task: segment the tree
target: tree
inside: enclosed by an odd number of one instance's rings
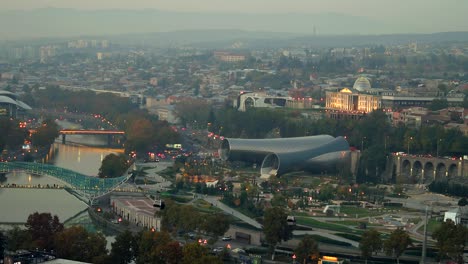
[[[53,218],[50,213],[41,213],[35,212],[29,216],[25,225],[27,229],[31,235],[33,244],[36,248],[50,250],[54,248],[53,246],[54,236],[63,230],[63,224],[59,220],[58,216],[54,215]]]
[[[128,168],[128,163],[126,158],[125,155],[121,154],[117,155],[113,153],[111,153],[104,158],[100,167],[98,176],[101,178],[110,177],[108,178],[113,178],[122,176]]]
[[[216,213],[216,214],[209,215],[205,217],[205,222],[204,220],[203,228],[207,233],[213,235],[217,241],[217,237],[224,235],[229,228],[230,225],[228,217],[224,214],[220,213]]]
[[[7,231],[7,245],[6,249],[10,251],[15,251],[21,249],[30,249],[32,240],[31,235],[28,231],[29,230],[23,230],[18,227],[19,226],[14,226],[13,228]]]
[[[448,107],[448,103],[447,99],[434,99],[429,106],[429,109],[433,111],[435,111],[447,108]]]
[[[433,238],[437,240],[437,246],[439,250],[439,258],[443,259],[445,258],[449,258],[459,263],[463,263],[463,254],[464,248],[468,240],[468,232],[467,228],[460,224],[456,225],[453,221],[449,220],[442,223],[436,231],[432,235]]]
[[[41,125],[41,126],[37,128],[35,133],[32,136],[32,142],[34,146],[41,147],[45,147],[49,146],[54,143],[55,139],[59,136],[59,130],[58,126],[54,121],[50,119],[46,119]]]
[[[270,252],[272,255],[272,260],[274,260],[274,254],[276,245],[282,241],[287,241],[292,235],[292,231],[289,226],[287,220],[287,214],[282,208],[278,207],[272,207],[265,210],[263,222],[263,231],[265,235],[265,239],[269,246]]]
[[[111,245],[112,246],[110,254],[113,263],[124,264],[130,263],[135,257],[134,250],[135,239],[130,231],[126,230],[125,232],[118,235],[115,240]]]
[[[4,256],[4,252],[6,248],[7,238],[1,230],[0,231],[0,259],[3,260]]]
[[[143,231],[140,235],[138,242],[138,249],[136,253],[136,264],[157,263],[173,263],[174,259],[171,258],[181,258],[179,244],[177,243],[174,244],[168,232],[159,232]]]
[[[18,126],[17,120],[12,119],[5,117],[0,117],[0,151],[7,147],[11,149],[15,149],[22,145],[28,133],[27,130]]]
[[[74,226],[64,230],[56,235],[55,239],[56,251],[58,257],[79,261],[97,263],[96,259],[102,259],[102,255],[107,255],[106,240],[102,233],[90,233],[81,226]]]
[[[362,257],[365,258],[366,263],[367,263],[367,259],[372,256],[372,254],[376,253],[382,249],[382,241],[380,235],[378,231],[374,229],[369,229],[371,230],[365,231],[362,235],[361,240],[359,246],[361,253]]]
[[[164,263],[171,264],[176,264],[180,263],[183,258],[183,254],[182,249],[178,241],[173,241],[163,246],[162,249],[163,255],[166,262]]]
[[[207,248],[197,243],[191,243],[186,245],[185,245],[182,251],[183,253],[183,258],[181,263],[184,264],[203,264],[208,263],[219,264],[223,263],[219,258],[215,256],[209,255],[209,252]]]
[[[318,259],[319,257],[319,250],[317,242],[314,240],[312,236],[308,235],[305,235],[294,250],[297,255],[298,260],[303,260],[303,264],[307,264],[308,260],[312,260],[314,261]]]
[[[399,263],[399,259],[408,246],[410,246],[412,243],[410,238],[406,231],[405,232],[402,228],[398,228],[391,233],[389,238],[384,242],[384,248],[387,255],[391,256],[395,256],[397,260],[397,263]]]
[[[466,197],[461,198],[458,202],[458,206],[464,206],[468,205],[468,201]]]

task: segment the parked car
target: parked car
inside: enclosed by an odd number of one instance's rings
[[[218,248],[214,248],[213,251],[214,253],[218,253],[223,252],[224,248],[222,247],[216,247]]]
[[[226,236],[222,238],[222,241],[228,241],[232,240],[231,236]]]

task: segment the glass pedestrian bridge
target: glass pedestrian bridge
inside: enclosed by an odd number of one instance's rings
[[[27,162],[0,162],[0,173],[6,173],[14,171],[22,171],[33,174],[50,176],[59,180],[69,187],[68,191],[87,203],[91,203],[93,200],[111,192],[127,181],[131,176],[131,174],[125,174],[124,176],[113,178],[101,178],[85,175],[74,171],[48,164]]]

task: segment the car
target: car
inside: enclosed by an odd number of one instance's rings
[[[231,236],[226,236],[222,238],[222,241],[228,241],[232,240]]]
[[[214,248],[213,251],[214,253],[218,253],[223,252],[224,248],[225,247],[216,247],[218,248]]]

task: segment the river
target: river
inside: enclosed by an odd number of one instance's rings
[[[29,214],[36,212],[49,212],[53,215],[57,215],[61,222],[67,223],[68,221],[82,223],[92,228],[86,211],[87,205],[63,189],[30,189],[8,188],[0,188],[0,221],[3,227],[13,223],[25,223]],[[101,162],[105,156],[111,153],[122,153],[123,149],[112,149],[97,147],[78,145],[76,144],[84,143],[88,145],[106,145],[106,138],[99,136],[67,135],[67,144],[62,144],[59,138],[53,146],[52,150],[47,157],[47,162],[59,167],[70,169],[90,176],[97,175]],[[6,175],[5,178],[0,179],[0,183],[5,184],[17,184],[44,185],[63,184],[54,178],[49,176],[41,176],[33,175],[22,172],[14,172]],[[68,124],[61,122],[62,127]]]

